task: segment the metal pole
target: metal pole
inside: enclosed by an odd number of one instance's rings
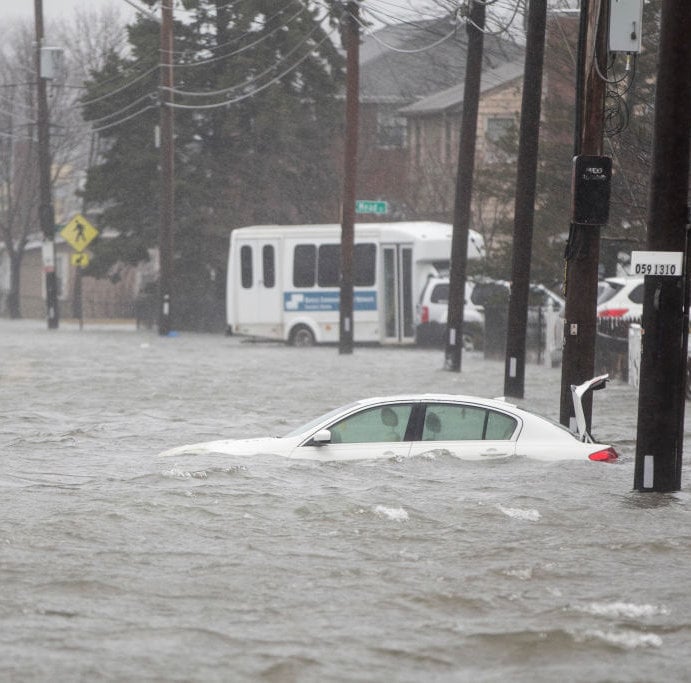
[[[478,2],[471,0],[471,8],[467,27],[468,43],[463,108],[459,147],[453,222],[447,332],[444,369],[460,372],[463,341],[463,322],[468,241],[475,157],[476,135],[483,53],[485,16],[485,1]]]
[[[55,221],[51,193],[51,165],[49,123],[49,113],[47,101],[47,83],[41,72],[41,55],[44,39],[44,32],[42,0],[34,0],[36,44],[36,67],[38,115],[37,119],[39,179],[39,214],[40,224],[43,235],[43,245],[42,249],[45,280],[47,315],[47,325],[49,329],[57,329],[59,325],[58,292],[55,259]]]
[[[172,94],[170,90],[173,86],[173,0],[162,0],[161,7],[160,62],[160,101],[161,105],[160,116],[161,139],[160,144],[161,186],[159,244],[160,271],[159,284],[159,334],[163,336],[168,335],[171,329],[172,284],[173,268],[174,174],[173,109],[168,103],[172,102]]]
[[[666,492],[680,490],[684,431],[685,392],[688,336],[688,240],[689,208],[688,203],[691,114],[691,43],[688,39],[688,28],[691,24],[691,4],[686,0],[664,0],[662,7],[659,56],[656,91],[652,170],[648,220],[648,250],[683,252],[685,267],[683,277],[646,276],[642,326],[644,331],[640,375],[637,438],[634,486],[636,490]]]
[[[575,419],[570,386],[591,379],[595,370],[596,315],[600,235],[600,225],[584,226],[572,224],[566,254],[566,301],[560,406],[560,423],[570,427]],[[579,83],[582,90],[577,93],[576,125],[574,150],[576,154],[601,155],[603,146],[604,107],[606,84],[598,73],[606,73],[608,0],[598,2],[584,2],[581,11],[581,34],[579,42]],[[588,431],[592,421],[592,396],[590,392],[582,401]]]
[[[515,201],[511,293],[509,304],[504,387],[504,394],[522,399],[524,395],[526,348],[527,318],[529,298],[532,245],[542,88],[542,79],[546,21],[546,0],[530,0],[529,7],[520,126],[520,134]],[[538,338],[541,333],[541,325],[538,329]]]
[[[343,190],[341,236],[341,271],[339,317],[339,354],[351,354],[353,350],[353,264],[356,178],[357,168],[358,123],[359,107],[359,37],[358,2],[351,1],[347,4],[345,34],[347,56],[346,93],[345,154]]]

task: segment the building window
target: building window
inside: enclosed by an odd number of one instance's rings
[[[406,145],[406,135],[407,123],[405,118],[397,114],[397,109],[392,107],[387,108],[380,108],[377,112],[377,146],[380,148],[404,148]]]
[[[513,118],[500,118],[490,118],[487,120],[486,137],[487,141],[494,143],[499,143],[509,134],[514,127],[515,123]]]
[[[510,149],[512,145],[516,129],[516,122],[514,118],[500,117],[487,118],[485,136],[486,145],[485,148],[485,160],[488,162],[496,162],[507,161],[515,159],[515,153]]]

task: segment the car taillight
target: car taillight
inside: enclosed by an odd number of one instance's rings
[[[429,321],[429,308],[426,306],[422,306],[421,313],[421,318],[420,322],[423,323],[428,323]]]
[[[590,460],[604,462],[613,462],[618,459],[618,455],[612,446],[608,448],[592,453],[588,456]]]
[[[626,308],[614,308],[610,309],[605,309],[597,313],[598,317],[622,317],[626,315],[630,310]]]

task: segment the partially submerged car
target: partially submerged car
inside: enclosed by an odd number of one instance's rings
[[[214,441],[173,448],[160,455],[171,456],[211,453],[241,455],[273,454],[289,458],[322,461],[341,461],[386,458],[428,457],[445,455],[467,460],[492,460],[518,456],[546,461],[576,460],[615,461],[618,456],[612,445],[595,443],[586,430],[581,398],[589,391],[604,387],[608,376],[604,375],[572,388],[578,434],[572,432],[561,425],[500,399],[438,394],[404,395],[364,399],[336,409],[301,426],[282,437]]]

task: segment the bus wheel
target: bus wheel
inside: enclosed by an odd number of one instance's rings
[[[297,325],[291,332],[289,342],[292,345],[298,347],[307,347],[315,345],[315,337],[311,329],[304,325]]]

